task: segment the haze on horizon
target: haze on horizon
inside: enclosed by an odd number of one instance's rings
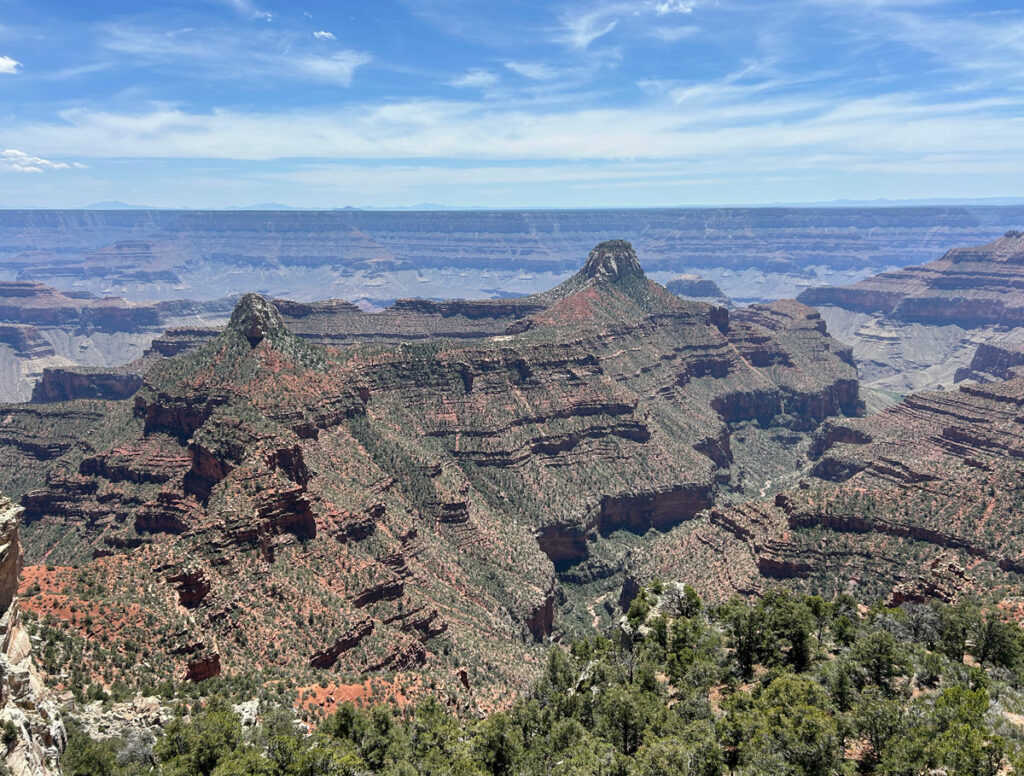
[[[221,207],[273,201],[299,207],[402,206],[432,201],[458,207],[629,207],[855,200],[1020,197],[1024,159],[1024,8],[1004,0],[786,0],[632,0],[490,3],[467,0],[381,0],[372,4],[316,0],[296,5],[275,0],[176,0],[149,5],[113,0],[92,3],[0,1],[0,206],[78,207],[107,199],[161,207]]]

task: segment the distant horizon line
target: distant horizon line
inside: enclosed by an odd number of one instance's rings
[[[273,202],[242,206],[203,207],[199,206],[158,206],[131,204],[118,201],[105,201],[82,206],[23,206],[0,205],[0,210],[17,211],[169,211],[192,212],[460,212],[465,211],[488,212],[642,210],[770,209],[774,208],[797,209],[826,208],[865,208],[1005,206],[1009,207],[1024,205],[1024,196],[1000,196],[996,197],[962,198],[878,199],[867,200],[841,199],[823,201],[750,203],[643,205],[549,206],[465,206],[424,203],[408,206],[362,206],[310,207],[294,206]]]

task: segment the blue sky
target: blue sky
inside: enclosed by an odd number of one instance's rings
[[[618,0],[587,2],[396,0],[285,3],[274,0],[53,1],[0,0],[0,206],[74,207],[109,199],[156,206],[220,207],[273,201],[303,207],[404,206],[425,202],[462,206],[520,207],[653,206],[1024,195],[1024,8],[1019,1],[865,0]]]

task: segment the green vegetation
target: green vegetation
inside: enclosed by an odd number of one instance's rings
[[[260,724],[246,729],[226,701],[215,697],[184,707],[155,742],[142,739],[92,741],[74,724],[62,767],[69,776],[132,776],[153,773],[181,776],[428,774],[504,775],[717,776],[721,774],[819,776],[860,772],[902,776],[941,772],[950,776],[989,776],[1021,770],[1024,735],[1018,716],[1024,708],[1024,630],[970,603],[861,607],[847,595],[830,601],[774,589],[753,605],[737,599],[707,608],[692,589],[657,583],[639,593],[611,638],[594,637],[551,649],[543,675],[529,695],[482,719],[458,718],[432,697],[401,709],[381,705],[361,710],[347,703],[310,733],[285,710],[266,706]]]

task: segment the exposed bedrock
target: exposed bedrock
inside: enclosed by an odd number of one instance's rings
[[[115,400],[129,398],[141,387],[143,380],[142,375],[124,371],[89,368],[57,368],[44,368],[42,376],[33,389],[31,401],[35,403],[64,401],[89,398]]]
[[[10,345],[18,357],[28,359],[35,359],[48,357],[56,355],[53,347],[39,332],[34,326],[15,324],[0,324],[0,342]]]
[[[460,327],[470,315],[531,313],[526,333],[399,344],[369,343],[342,349],[313,345],[287,328],[282,308],[314,331],[321,315],[363,316],[336,304],[329,310],[276,304],[251,295],[240,300],[226,329],[199,349],[155,362],[131,402],[93,402],[99,417],[78,424],[87,431],[69,438],[25,496],[42,553],[57,563],[89,563],[92,555],[107,554],[134,584],[158,586],[163,595],[146,598],[147,615],[182,620],[194,650],[167,657],[194,680],[255,663],[303,673],[311,666],[355,675],[380,670],[426,671],[433,677],[453,676],[457,666],[491,664],[493,675],[473,677],[472,694],[522,689],[508,658],[533,668],[537,641],[560,637],[560,575],[565,584],[617,585],[629,546],[652,543],[712,505],[734,462],[754,447],[789,452],[801,434],[751,431],[752,444],[732,445],[733,424],[791,425],[787,411],[818,418],[857,410],[855,373],[812,310],[793,302],[762,306],[731,316],[723,309],[679,299],[645,276],[629,243],[612,240],[593,249],[585,268],[555,289],[494,309],[422,307]],[[15,414],[9,428],[0,426],[0,445],[41,472],[41,462],[16,445],[28,423]],[[33,408],[56,429],[69,404]],[[168,645],[153,644],[153,655],[168,656]],[[172,566],[154,573],[152,557]]]
[[[324,669],[333,667],[341,655],[356,646],[374,631],[374,622],[370,619],[363,619],[340,636],[332,643],[324,649],[313,654],[308,660],[311,667]]]
[[[597,518],[597,529],[603,536],[618,530],[626,530],[637,533],[643,533],[650,529],[665,530],[692,517],[713,503],[715,487],[713,483],[688,485],[676,485],[662,490],[644,493],[607,495],[602,498]]]
[[[987,382],[994,379],[1003,380],[1010,379],[1013,375],[1013,370],[1019,367],[1024,367],[1024,342],[1018,343],[981,343],[977,348],[971,362],[968,367],[958,370],[954,381],[959,382],[966,379],[973,379],[982,382]]]
[[[220,655],[216,653],[211,653],[189,662],[186,667],[184,680],[198,683],[219,676],[221,673]]]
[[[20,602],[17,595],[19,578],[23,563],[19,524],[21,509],[0,495],[0,721],[4,728],[4,752],[0,762],[18,776],[60,776],[58,760],[67,740],[65,729],[55,699],[43,683],[32,656],[32,640],[23,622]]]
[[[562,571],[586,559],[589,555],[589,545],[596,537],[593,526],[577,524],[552,523],[543,526],[536,532],[536,539],[541,550],[552,561],[557,571]]]
[[[535,608],[526,619],[526,625],[535,640],[540,641],[552,634],[554,628],[556,595],[553,589],[549,589],[540,605]]]

